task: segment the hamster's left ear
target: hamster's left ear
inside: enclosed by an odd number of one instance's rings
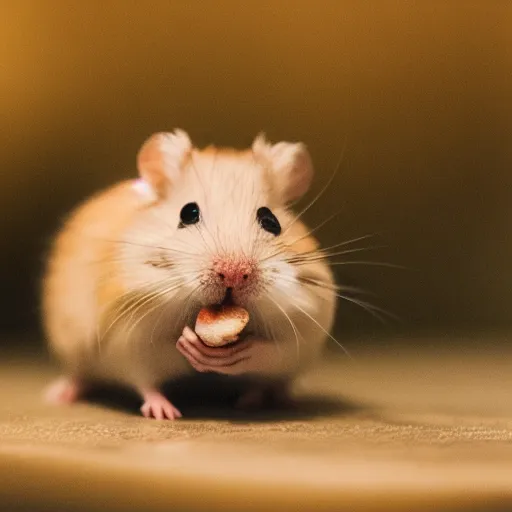
[[[309,151],[303,143],[281,142],[274,144],[270,144],[266,139],[265,134],[259,134],[255,139],[252,146],[252,150],[256,158],[263,160],[271,172],[273,183],[281,199],[284,203],[288,203],[300,198],[306,193],[310,186],[313,178],[314,170],[312,160]]]
[[[155,195],[160,198],[165,196],[169,192],[173,185],[180,175],[187,159],[190,155],[193,149],[191,141],[187,133],[182,130],[177,129],[172,132],[162,132],[156,133],[151,136],[144,142],[137,155],[137,164],[140,175],[145,184],[149,186]]]

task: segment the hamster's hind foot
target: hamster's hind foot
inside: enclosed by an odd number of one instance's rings
[[[63,405],[75,403],[84,395],[85,387],[81,382],[76,379],[67,377],[60,377],[48,386],[44,391],[43,399],[48,403],[56,405]]]
[[[149,418],[154,418],[160,420],[166,419],[173,420],[182,417],[181,412],[166,398],[158,390],[143,390],[142,395],[145,403],[141,406],[141,411],[144,417]]]
[[[236,402],[235,407],[237,409],[245,411],[257,410],[262,408],[265,404],[266,394],[266,389],[262,386],[257,386],[255,385],[242,394],[241,395]]]
[[[248,411],[265,408],[282,409],[294,409],[297,405],[295,400],[291,394],[289,387],[286,383],[269,384],[256,384],[252,386],[244,393],[239,397],[235,405],[237,409]]]

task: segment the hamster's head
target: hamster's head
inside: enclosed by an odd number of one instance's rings
[[[311,290],[306,290],[304,279],[322,280],[323,267],[319,270],[318,263],[299,257],[313,254],[318,244],[289,208],[290,203],[300,198],[309,188],[314,172],[309,152],[302,143],[281,142],[271,145],[262,134],[256,137],[251,147],[245,150],[211,147],[200,149],[194,147],[187,133],[177,130],[170,133],[156,133],[144,143],[138,154],[139,180],[133,185],[140,198],[141,207],[135,221],[127,232],[124,249],[125,273],[130,286],[151,289],[159,297],[180,304],[184,309],[230,302],[253,311],[273,310],[282,316],[289,309],[291,300],[307,310],[311,303]]]

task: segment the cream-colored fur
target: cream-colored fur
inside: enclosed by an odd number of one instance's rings
[[[71,377],[115,380],[139,389],[156,386],[168,378],[193,371],[175,345],[185,324],[192,326],[199,306],[223,299],[218,289],[208,287],[208,273],[214,259],[226,256],[250,258],[257,263],[259,277],[251,296],[240,298],[251,313],[251,330],[278,343],[285,364],[281,369],[292,377],[302,368],[314,362],[332,326],[335,304],[332,273],[323,260],[299,265],[287,262],[285,258],[315,250],[317,243],[300,220],[286,208],[286,202],[303,195],[310,183],[312,172],[309,156],[302,145],[285,143],[273,146],[259,137],[251,150],[239,151],[211,147],[201,150],[193,147],[185,133],[178,131],[173,134],[158,134],[149,139],[141,149],[138,162],[141,180],[126,181],[98,194],[84,203],[71,215],[58,235],[49,259],[43,290],[44,319],[49,343]],[[280,221],[283,233],[277,237],[262,230],[256,220],[256,210],[261,206],[268,206]],[[201,209],[201,224],[178,230],[180,209],[188,202],[197,202]],[[307,285],[296,279],[299,275],[326,284],[322,286]]]

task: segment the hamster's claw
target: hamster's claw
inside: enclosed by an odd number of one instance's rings
[[[167,419],[172,420],[183,417],[180,411],[158,391],[152,390],[143,392],[144,403],[140,409],[144,417],[149,418],[154,418],[160,420]]]

